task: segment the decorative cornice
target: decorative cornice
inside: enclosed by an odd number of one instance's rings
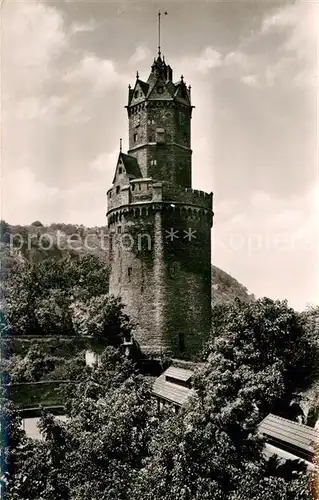
[[[146,201],[140,201],[118,206],[113,208],[106,213],[106,217],[112,215],[118,211],[122,213],[127,213],[131,211],[136,208],[150,207],[156,211],[161,210],[165,207],[170,207],[175,208],[175,206],[180,206],[184,207],[193,208],[204,211],[211,214],[212,216],[215,214],[211,210],[204,206],[196,204],[174,201],[160,201],[160,202],[152,200],[148,200]]]

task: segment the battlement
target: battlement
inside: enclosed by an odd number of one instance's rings
[[[169,201],[183,203],[183,204],[196,206],[211,211],[212,209],[212,193],[208,193],[203,191],[190,188],[183,188],[166,183],[163,183],[163,201]]]
[[[165,182],[157,182],[150,178],[143,178],[130,181],[129,185],[123,186],[118,190],[114,187],[107,192],[108,206],[108,212],[122,206],[132,205],[150,202],[151,203],[173,203],[192,206],[210,211],[212,211],[212,193],[207,193],[203,191],[189,188],[184,188]]]

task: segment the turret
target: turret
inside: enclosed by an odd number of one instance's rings
[[[173,83],[173,72],[171,67],[167,65],[164,59],[159,55],[154,61],[147,81],[142,80],[138,74],[133,88],[129,87],[127,108],[129,123],[129,149],[128,153],[136,158],[144,177],[151,177],[160,181],[167,181],[183,187],[191,187],[191,118],[193,106],[191,105],[190,92],[185,83],[183,76],[177,83]]]

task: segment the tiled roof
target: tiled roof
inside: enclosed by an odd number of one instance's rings
[[[133,177],[138,178],[142,177],[141,171],[136,158],[132,156],[122,153],[121,152],[120,156],[122,160],[127,174],[130,175],[135,176]]]
[[[167,376],[172,377],[178,380],[185,381],[185,382],[189,380],[192,377],[193,373],[191,370],[181,368],[172,366],[171,366],[164,372],[165,376]]]
[[[166,380],[166,375],[179,380],[185,382],[189,380],[193,373],[192,371],[174,367],[169,367],[163,374],[156,379],[153,385],[153,395],[160,398],[178,405],[182,406],[193,393],[192,389],[185,387],[179,385]]]
[[[138,83],[139,83],[145,96],[147,95],[149,88],[149,84],[139,79],[138,78]]]
[[[272,442],[276,442],[279,447],[281,442],[284,445],[288,445],[291,449],[300,450],[308,455],[314,455],[314,447],[315,443],[319,443],[319,432],[312,428],[302,424],[288,420],[284,418],[270,414],[259,424],[259,431],[267,440],[267,438]]]

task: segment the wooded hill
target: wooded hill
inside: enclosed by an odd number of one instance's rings
[[[59,259],[68,255],[75,258],[90,254],[97,256],[102,262],[108,264],[108,231],[106,226],[98,227],[87,227],[80,225],[57,223],[45,226],[38,220],[28,226],[13,225],[0,221],[1,247],[1,278],[5,278],[14,261],[24,259],[34,263],[49,258]],[[254,300],[254,295],[249,293],[247,288],[230,275],[212,264],[212,306],[224,303],[231,303],[237,298],[247,301]]]

